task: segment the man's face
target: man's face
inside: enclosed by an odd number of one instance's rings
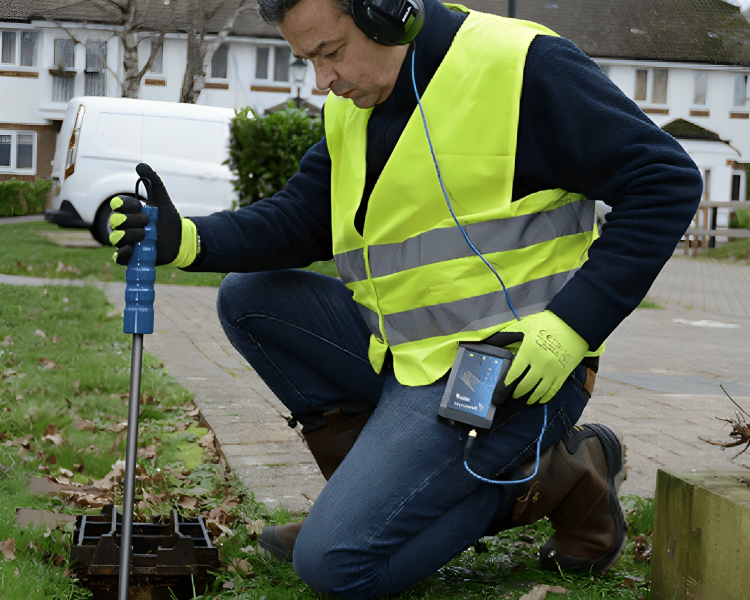
[[[302,0],[287,13],[283,21],[278,27],[282,35],[290,45],[295,56],[311,60],[315,70],[317,87],[321,89],[329,88],[337,95],[351,99],[358,108],[370,108],[382,102],[390,95],[409,46],[386,47],[372,41],[357,27],[350,15],[346,14],[331,0]]]

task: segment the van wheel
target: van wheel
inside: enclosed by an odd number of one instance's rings
[[[105,201],[99,208],[96,214],[93,225],[89,228],[92,235],[99,243],[105,246],[111,246],[109,239],[111,231],[109,220],[112,210],[109,204],[109,201]]]

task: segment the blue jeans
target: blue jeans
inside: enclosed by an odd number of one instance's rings
[[[437,411],[448,377],[422,388],[401,385],[390,370],[379,375],[370,366],[367,355],[370,334],[349,291],[340,280],[310,272],[291,270],[229,275],[221,285],[217,305],[220,320],[228,338],[294,415],[317,414],[343,403],[374,411],[353,447],[321,493],[305,521],[294,548],[294,568],[313,590],[348,599],[361,599],[402,591],[430,575],[480,538],[496,512],[509,512],[528,484],[496,485],[483,483],[467,472],[462,462],[469,426],[445,424],[437,419]],[[474,472],[491,479],[517,479],[522,477],[517,467],[534,456],[543,421],[542,407],[535,404],[478,438],[468,462]],[[590,398],[584,388],[585,368],[579,366],[548,405],[548,423],[541,442],[543,450],[570,433]]]

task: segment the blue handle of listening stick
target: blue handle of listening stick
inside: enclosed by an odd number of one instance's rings
[[[153,306],[155,295],[154,284],[155,280],[156,242],[157,237],[156,222],[158,218],[158,208],[144,205],[140,211],[148,215],[149,222],[145,229],[146,235],[144,240],[136,244],[135,251],[128,264],[126,272],[126,284],[125,297],[126,307],[124,313],[124,332],[134,334],[153,334],[154,311]]]

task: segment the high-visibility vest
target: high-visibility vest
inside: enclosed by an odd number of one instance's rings
[[[376,372],[381,371],[387,348],[391,349],[395,374],[400,383],[411,386],[428,385],[450,370],[460,341],[480,341],[516,321],[496,277],[468,245],[451,216],[440,187],[419,110],[413,112],[370,196],[362,236],[355,228],[355,216],[361,201],[365,182],[367,122],[372,109],[359,109],[348,99],[329,94],[325,104],[325,132],[332,163],[331,184],[333,250],[337,266],[371,332],[369,359]],[[502,277],[514,306],[520,316],[541,312],[587,259],[587,251],[596,237],[595,201],[560,189],[540,191],[511,203],[524,62],[531,41],[538,35],[557,35],[539,24],[474,12],[453,4],[450,8],[470,12],[421,99],[441,172],[456,214],[472,242]]]

